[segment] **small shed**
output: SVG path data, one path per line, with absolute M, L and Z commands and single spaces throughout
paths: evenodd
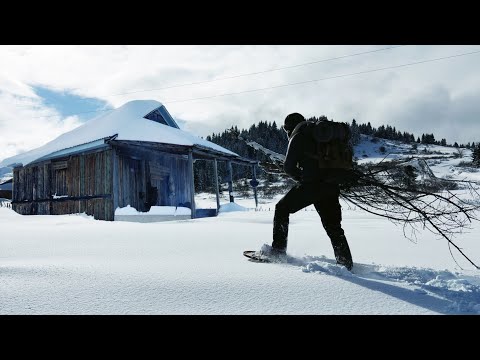
M 220 205 L 217 183 L 217 209 L 196 209 L 194 194 L 194 163 L 197 158 L 213 161 L 216 174 L 217 161 L 226 161 L 231 169 L 232 162 L 253 167 L 254 175 L 257 161 L 246 159 L 227 149 L 180 129 L 163 104 L 152 100 L 134 100 L 113 111 L 95 118 L 39 148 L 11 159 L 11 163 L 16 163 L 13 172 L 12 208 L 18 213 L 28 215 L 45 215 L 85 213 L 97 219 L 114 221 L 116 209 L 130 206 L 141 212 L 148 212 L 152 206 L 179 207 L 191 209 L 191 218 L 217 215 Z M 229 191 L 232 202 L 232 179 L 230 170 Z

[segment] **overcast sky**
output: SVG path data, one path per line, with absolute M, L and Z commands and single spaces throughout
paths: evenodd
M 351 122 L 354 117 L 358 123 L 369 123 L 376 127 L 387 124 L 419 136 L 423 133 L 433 133 L 436 139 L 446 138 L 448 143 L 480 142 L 480 46 L 424 46 L 420 45 L 400 46 L 387 44 L 374 46 L 288 45 L 237 45 L 189 46 L 185 45 L 125 46 L 40 46 L 0 46 L 0 160 L 40 146 L 103 112 L 135 99 L 152 99 L 163 103 L 182 128 L 203 137 L 236 125 L 241 129 L 262 121 L 276 121 L 279 126 L 290 112 L 301 112 L 305 117 L 325 115 L 332 120 Z M 391 67 L 468 53 L 478 53 L 395 68 Z M 369 70 L 392 68 L 373 72 Z

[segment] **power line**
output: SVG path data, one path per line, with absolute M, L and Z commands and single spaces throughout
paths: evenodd
M 335 76 L 318 79 L 299 82 L 280 85 L 262 88 L 254 89 L 231 93 L 228 93 L 210 96 L 204 97 L 170 101 L 162 102 L 163 104 L 182 102 L 212 98 L 246 93 L 266 90 L 284 87 L 310 83 L 339 78 L 369 73 L 381 71 L 391 69 L 409 66 L 430 62 L 448 59 L 458 57 L 479 53 L 480 51 L 475 51 L 473 52 L 460 54 L 444 57 L 432 59 L 410 63 L 387 67 L 375 69 L 352 73 L 339 75 Z
M 201 81 L 175 85 L 159 88 L 155 88 L 139 90 L 114 94 L 106 95 L 99 95 L 95 98 L 103 98 L 108 97 L 125 95 L 142 92 L 157 91 L 168 89 L 202 84 L 243 77 L 262 74 L 265 73 L 283 70 L 298 67 L 310 65 L 325 62 L 337 60 L 345 58 L 358 56 L 366 54 L 371 53 L 389 50 L 401 47 L 410 46 L 408 45 L 399 45 L 395 46 L 389 47 L 346 55 L 330 58 L 313 61 L 305 63 L 264 70 L 255 72 L 241 74 L 224 77 L 208 80 Z M 80 99 L 80 101 L 86 101 L 92 98 L 83 98 L 85 99 Z M 81 88 L 75 88 L 70 90 L 78 90 Z
M 271 69 L 255 72 L 235 75 L 209 80 L 184 84 L 174 85 L 167 87 L 151 89 L 139 90 L 135 91 L 116 94 L 108 95 L 101 95 L 97 97 L 104 97 L 124 95 L 129 94 L 141 92 L 154 91 L 173 88 L 194 85 L 236 78 L 260 74 L 269 72 L 278 71 L 286 69 L 309 65 L 317 63 L 332 61 L 344 58 L 358 56 L 370 53 L 378 52 L 402 47 L 409 46 L 410 45 L 400 45 L 396 46 L 389 47 L 373 50 L 357 53 L 330 58 L 294 65 Z M 112 110 L 96 110 L 92 111 L 81 112 L 65 116 L 79 115 L 93 112 L 110 111 Z M 60 116 L 62 115 L 52 115 L 48 116 L 33 117 L 36 118 L 46 118 Z M 91 98 L 79 99 L 85 101 Z
M 166 87 L 149 89 L 139 90 L 103 96 L 98 96 L 101 97 L 118 96 L 141 92 L 155 91 L 181 87 L 201 84 L 242 77 L 262 74 L 265 73 L 283 70 L 297 67 L 304 66 L 325 62 L 337 60 L 345 58 L 357 56 L 366 54 L 393 49 L 401 47 L 410 46 L 408 45 L 401 45 L 397 46 L 389 47 L 369 51 L 346 55 L 314 61 L 305 63 L 265 70 L 254 72 L 235 75 L 208 80 L 196 82 L 174 85 Z
M 107 111 L 112 111 L 116 109 L 102 109 L 100 110 L 96 110 L 81 112 L 72 114 L 64 115 L 51 115 L 45 116 L 33 117 L 33 119 L 42 118 L 46 118 L 63 116 L 67 117 L 70 116 L 79 115 L 89 113 Z
M 203 97 L 192 98 L 188 99 L 180 100 L 166 101 L 162 101 L 163 104 L 167 104 L 191 101 L 198 100 L 208 99 L 213 98 L 247 93 L 261 91 L 278 88 L 298 85 L 317 82 L 327 80 L 358 75 L 363 74 L 370 73 L 392 69 L 416 65 L 431 62 L 443 60 L 465 56 L 480 53 L 480 50 L 473 52 L 458 54 L 437 58 L 419 61 L 415 62 L 380 68 L 362 71 L 353 73 L 345 74 L 322 78 L 318 79 L 286 84 L 279 85 L 262 88 L 248 90 L 237 92 L 227 93 Z M 96 110 L 67 115 L 65 116 L 70 116 L 100 111 L 111 111 L 114 109 L 108 110 L 103 109 L 101 110 Z M 62 115 L 54 115 L 50 116 L 35 117 L 38 118 L 60 116 Z

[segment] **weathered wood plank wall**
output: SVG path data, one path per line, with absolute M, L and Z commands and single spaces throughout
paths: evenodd
M 95 219 L 113 220 L 112 183 L 112 150 L 104 150 L 93 153 L 73 156 L 67 159 L 46 162 L 14 169 L 14 192 L 12 202 L 12 208 L 20 214 L 31 215 L 41 214 L 48 215 L 79 213 L 84 212 L 89 215 L 93 215 Z M 60 197 L 55 200 L 54 196 Z
M 193 182 L 192 172 L 188 165 L 188 155 L 173 155 L 162 151 L 133 147 L 116 147 L 87 154 L 77 155 L 62 159 L 14 169 L 14 186 L 12 208 L 20 214 L 59 214 L 82 213 L 93 215 L 95 219 L 114 220 L 115 208 L 130 205 L 140 211 L 147 211 L 152 204 L 148 204 L 148 186 L 157 187 L 157 195 L 156 206 L 191 206 Z

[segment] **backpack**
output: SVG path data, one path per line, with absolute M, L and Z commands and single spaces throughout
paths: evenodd
M 316 145 L 316 150 L 314 154 L 308 153 L 306 155 L 316 159 L 318 163 L 318 167 L 322 169 L 340 169 L 349 170 L 353 168 L 353 148 L 350 128 L 347 123 L 333 121 L 321 119 L 316 121 L 309 121 L 308 128 L 310 133 L 313 138 Z

